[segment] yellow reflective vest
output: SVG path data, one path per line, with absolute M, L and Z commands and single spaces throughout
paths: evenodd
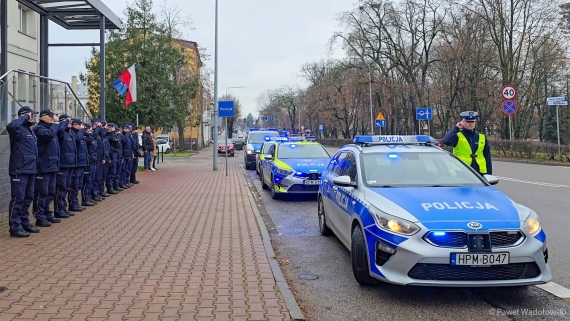
M 471 165 L 474 159 L 479 167 L 479 171 L 482 175 L 487 173 L 487 165 L 486 160 L 483 154 L 483 150 L 485 146 L 486 142 L 486 138 L 483 134 L 479 133 L 478 147 L 474 154 L 467 138 L 461 131 L 457 133 L 458 139 L 457 145 L 453 149 L 453 154 L 469 165 Z

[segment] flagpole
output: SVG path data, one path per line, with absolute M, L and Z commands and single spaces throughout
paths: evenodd
M 214 100 L 213 121 L 214 135 L 213 158 L 213 171 L 218 169 L 218 156 L 217 152 L 218 142 L 218 130 L 217 126 L 218 114 L 218 0 L 216 0 L 215 7 L 215 60 L 214 83 Z

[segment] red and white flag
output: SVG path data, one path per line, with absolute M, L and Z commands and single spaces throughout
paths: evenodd
M 136 69 L 137 65 L 133 63 L 133 65 L 120 75 L 119 78 L 121 81 L 123 86 L 127 86 L 127 94 L 125 103 L 127 107 L 129 104 L 137 101 L 137 97 L 136 76 Z

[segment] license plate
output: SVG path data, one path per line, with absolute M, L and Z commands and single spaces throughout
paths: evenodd
M 510 256 L 508 252 L 504 253 L 451 253 L 451 265 L 474 266 L 487 266 L 504 265 L 509 264 L 509 260 Z
M 305 180 L 304 183 L 306 185 L 320 185 L 321 181 L 322 180 Z

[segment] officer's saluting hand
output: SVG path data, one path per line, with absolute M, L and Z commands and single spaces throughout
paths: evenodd
M 40 231 L 38 227 L 33 227 L 29 219 L 29 208 L 33 200 L 34 195 L 35 179 L 38 169 L 38 165 L 37 161 L 38 157 L 37 140 L 35 135 L 31 128 L 34 123 L 34 116 L 39 113 L 33 110 L 29 106 L 24 106 L 19 109 L 17 118 L 7 125 L 7 129 L 10 141 L 10 148 L 9 173 L 11 185 L 11 198 L 9 206 L 9 231 L 11 237 L 29 237 L 30 233 L 37 233 Z

